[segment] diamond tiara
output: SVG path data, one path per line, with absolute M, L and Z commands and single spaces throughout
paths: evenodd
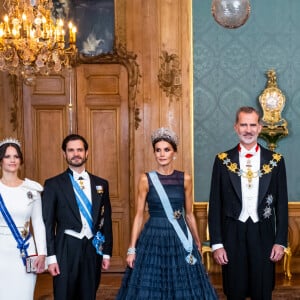
M 160 128 L 156 130 L 152 133 L 151 138 L 152 144 L 156 142 L 157 140 L 164 139 L 171 141 L 177 146 L 178 144 L 178 138 L 174 131 L 168 128 L 160 127 L 162 128 Z
M 18 140 L 11 137 L 9 138 L 7 138 L 1 141 L 0 143 L 0 147 L 5 144 L 15 144 L 19 146 L 21 149 L 21 144 Z

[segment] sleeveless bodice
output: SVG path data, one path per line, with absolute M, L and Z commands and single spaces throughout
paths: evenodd
M 174 211 L 178 210 L 182 211 L 183 209 L 185 197 L 184 190 L 184 173 L 180 171 L 175 170 L 171 175 L 164 175 L 157 173 L 158 177 L 166 192 L 168 196 L 171 205 Z M 149 212 L 150 217 L 164 217 L 166 216 L 160 199 L 152 182 L 150 178 L 148 173 L 146 173 L 148 178 L 149 187 L 149 191 L 146 200 L 148 204 Z

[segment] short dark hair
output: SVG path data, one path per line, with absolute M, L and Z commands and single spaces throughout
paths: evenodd
M 253 113 L 253 112 L 257 114 L 258 118 L 258 123 L 260 123 L 261 119 L 261 117 L 259 111 L 254 108 L 254 107 L 247 106 L 243 106 L 239 108 L 236 113 L 236 118 L 235 123 L 237 124 L 239 120 L 239 116 L 241 112 L 248 113 Z
M 10 147 L 10 146 L 15 148 L 20 159 L 21 164 L 23 164 L 24 160 L 23 162 L 23 155 L 21 149 L 18 144 L 12 143 L 7 143 L 3 144 L 0 148 L 0 161 L 1 163 L 5 155 L 7 148 Z
M 88 149 L 88 144 L 84 137 L 80 136 L 82 135 L 74 134 L 69 134 L 69 135 L 65 137 L 62 143 L 62 146 L 61 147 L 64 152 L 66 152 L 66 150 L 68 142 L 76 140 L 81 140 L 83 142 L 85 151 L 89 150 Z

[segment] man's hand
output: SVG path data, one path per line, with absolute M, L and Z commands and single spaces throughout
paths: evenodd
M 224 248 L 218 248 L 220 249 L 216 249 L 213 253 L 213 256 L 217 264 L 222 265 L 224 265 L 228 263 L 227 253 L 226 252 Z
M 49 273 L 53 276 L 56 276 L 60 274 L 60 271 L 58 263 L 53 263 L 48 265 L 48 269 Z
M 284 247 L 280 245 L 276 244 L 275 244 L 272 249 L 270 257 L 271 261 L 276 262 L 281 260 L 284 255 Z
M 108 270 L 108 269 L 110 265 L 110 259 L 103 259 L 102 262 L 102 269 L 104 270 Z

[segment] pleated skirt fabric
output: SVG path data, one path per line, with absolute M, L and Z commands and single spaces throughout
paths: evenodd
M 174 229 L 166 217 L 150 217 L 143 230 L 136 246 L 137 250 L 135 263 L 133 269 L 127 267 L 116 299 L 128 300 L 139 299 L 184 299 L 186 300 L 191 299 L 212 300 L 217 299 L 216 293 L 210 282 L 198 251 L 194 245 L 193 255 L 197 260 L 196 264 L 192 265 L 186 262 L 185 257 L 188 255 Z M 181 226 L 185 226 L 183 218 L 181 218 Z

